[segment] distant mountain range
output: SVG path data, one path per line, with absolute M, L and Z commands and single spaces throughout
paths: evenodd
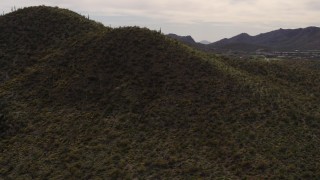
M 200 41 L 199 43 L 207 45 L 207 44 L 211 44 L 212 42 L 205 40 Z
M 210 44 L 211 47 L 222 49 L 229 49 L 233 50 L 236 49 L 240 50 L 251 51 L 256 50 L 260 48 L 264 48 L 268 50 L 309 50 L 320 49 L 320 28 L 316 27 L 307 27 L 309 28 L 289 29 L 281 29 L 273 31 L 267 33 L 263 33 L 256 36 L 251 36 L 245 33 L 243 33 L 229 39 L 223 39 L 214 43 Z
M 179 41 L 183 42 L 184 43 L 191 44 L 195 45 L 194 44 L 202 45 L 200 44 L 207 45 L 212 43 L 212 42 L 205 40 L 199 41 L 201 42 L 196 42 L 193 38 L 193 37 L 189 35 L 185 36 L 181 36 L 176 34 L 171 33 L 166 35 L 166 36 L 170 37 Z
M 174 34 L 168 34 L 167 36 L 182 42 L 189 44 L 196 44 L 195 40 L 190 36 L 181 36 Z
M 206 49 L 215 50 L 220 50 L 224 51 L 228 50 L 241 51 L 246 51 L 250 52 L 255 51 L 259 49 L 263 49 L 267 51 L 275 51 L 273 50 L 282 51 L 305 50 L 320 50 L 320 28 L 316 27 L 306 27 L 308 28 L 290 29 L 281 29 L 265 33 L 260 34 L 255 36 L 251 36 L 246 33 L 242 33 L 238 35 L 228 39 L 226 38 L 210 44 L 206 45 Z

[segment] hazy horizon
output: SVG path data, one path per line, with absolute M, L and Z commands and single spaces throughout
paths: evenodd
M 286 0 L 280 2 L 275 0 L 225 0 L 227 1 L 207 0 L 170 0 L 156 0 L 152 1 L 142 0 L 119 0 L 110 2 L 99 0 L 82 0 L 78 1 L 74 0 L 65 1 L 59 0 L 31 0 L 27 1 L 19 0 L 7 0 L 0 3 L 2 12 L 6 13 L 10 12 L 12 7 L 24 7 L 42 5 L 53 6 L 57 6 L 61 8 L 66 8 L 84 15 L 89 15 L 91 19 L 98 21 L 108 26 L 116 27 L 121 26 L 135 26 L 146 27 L 155 30 L 161 29 L 163 33 L 174 33 L 180 35 L 190 35 L 197 41 L 206 40 L 212 42 L 225 38 L 229 38 L 243 32 L 254 35 L 282 28 L 286 29 L 303 28 L 311 26 L 320 26 L 318 19 L 320 16 L 320 2 L 315 0 L 297 0 L 293 2 Z

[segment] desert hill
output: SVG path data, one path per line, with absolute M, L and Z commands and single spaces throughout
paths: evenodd
M 0 60 L 1 66 L 0 103 L 0 178 L 24 179 L 45 178 L 67 179 L 74 178 L 87 179 L 96 178 L 127 179 L 140 178 L 144 179 L 165 178 L 203 178 L 207 179 L 220 178 L 319 178 L 319 150 L 320 120 L 319 90 L 320 80 L 319 61 L 238 61 L 198 51 L 155 31 L 137 27 L 109 28 L 65 9 L 40 6 L 25 8 L 0 17 Z

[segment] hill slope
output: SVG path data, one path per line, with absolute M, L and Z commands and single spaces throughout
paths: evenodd
M 75 13 L 64 9 L 40 7 L 32 7 L 30 8 L 26 8 L 0 17 L 0 42 L 1 48 L 0 55 L 1 59 L 0 70 L 0 82 L 14 74 L 19 73 L 22 69 L 20 68 L 33 64 L 37 56 L 53 48 L 60 48 L 66 39 L 75 38 L 79 37 L 83 34 L 101 32 L 109 30 L 101 24 L 89 20 Z
M 309 28 L 291 29 L 281 29 L 266 33 L 260 34 L 256 36 L 251 36 L 244 33 L 236 36 L 229 39 L 224 39 L 214 43 L 209 46 L 222 49 L 242 50 L 249 51 L 254 51 L 260 48 L 263 48 L 271 50 L 319 50 L 320 44 L 320 28 L 316 27 L 307 27 Z
M 19 30 L 13 36 L 25 36 L 27 40 L 9 41 L 11 33 L 0 42 L 1 52 L 6 52 L 1 58 L 1 70 L 4 75 L 1 80 L 0 89 L 0 126 L 1 130 L 0 149 L 0 178 L 55 178 L 59 179 L 82 178 L 140 178 L 144 179 L 165 178 L 273 178 L 290 177 L 315 178 L 319 177 L 319 138 L 320 132 L 319 77 L 319 62 L 292 63 L 288 66 L 282 62 L 266 62 L 262 61 L 240 62 L 221 58 L 194 50 L 157 32 L 135 27 L 108 29 L 66 10 L 47 7 L 33 7 L 17 11 L 0 17 L 0 26 Z M 34 31 L 29 31 L 32 22 L 14 23 L 20 14 L 40 20 Z M 38 16 L 39 11 L 49 17 L 66 18 L 68 22 L 58 22 L 42 25 L 44 16 Z M 63 28 L 52 34 L 54 27 L 63 27 L 66 23 L 70 25 L 67 36 L 59 35 Z M 45 41 L 50 43 L 33 47 L 34 42 L 43 42 L 36 34 L 43 31 Z M 24 57 L 18 65 L 13 59 L 19 51 L 19 57 Z

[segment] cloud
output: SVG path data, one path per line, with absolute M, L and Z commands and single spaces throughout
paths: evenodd
M 309 10 L 316 11 L 320 11 L 320 1 L 311 1 L 306 4 L 306 8 Z
M 184 23 L 207 22 L 215 21 L 216 22 L 250 22 L 255 23 L 264 22 L 295 22 L 299 23 L 307 21 L 316 21 L 316 17 L 320 17 L 320 11 L 316 12 L 314 11 L 308 12 L 309 9 L 320 10 L 320 3 L 313 0 L 281 0 L 228 0 L 224 1 L 218 0 L 117 0 L 113 1 L 109 0 L 49 0 L 30 0 L 26 1 L 22 0 L 8 0 L 5 5 L 12 5 L 26 6 L 44 4 L 58 6 L 89 12 L 94 15 L 102 15 L 109 16 L 113 15 L 134 16 L 139 16 L 157 19 L 164 19 L 170 22 Z
M 177 28 L 181 25 L 191 26 L 192 25 L 202 27 L 213 28 L 209 24 L 214 25 L 214 27 L 221 27 L 224 23 L 227 28 L 244 29 L 243 27 L 248 26 L 248 28 L 268 30 L 272 28 L 291 28 L 309 26 L 320 26 L 318 18 L 320 17 L 320 4 L 318 0 L 261 0 L 168 0 L 27 0 L 1 0 L 0 4 L 1 10 L 6 12 L 10 11 L 10 7 L 15 5 L 19 7 L 35 5 L 43 5 L 57 6 L 69 9 L 86 14 L 90 14 L 90 17 L 96 17 L 109 25 L 108 19 L 117 25 L 116 20 L 120 20 L 121 23 L 129 25 L 135 24 L 145 26 L 150 26 L 150 24 L 170 24 L 171 28 L 175 23 Z

